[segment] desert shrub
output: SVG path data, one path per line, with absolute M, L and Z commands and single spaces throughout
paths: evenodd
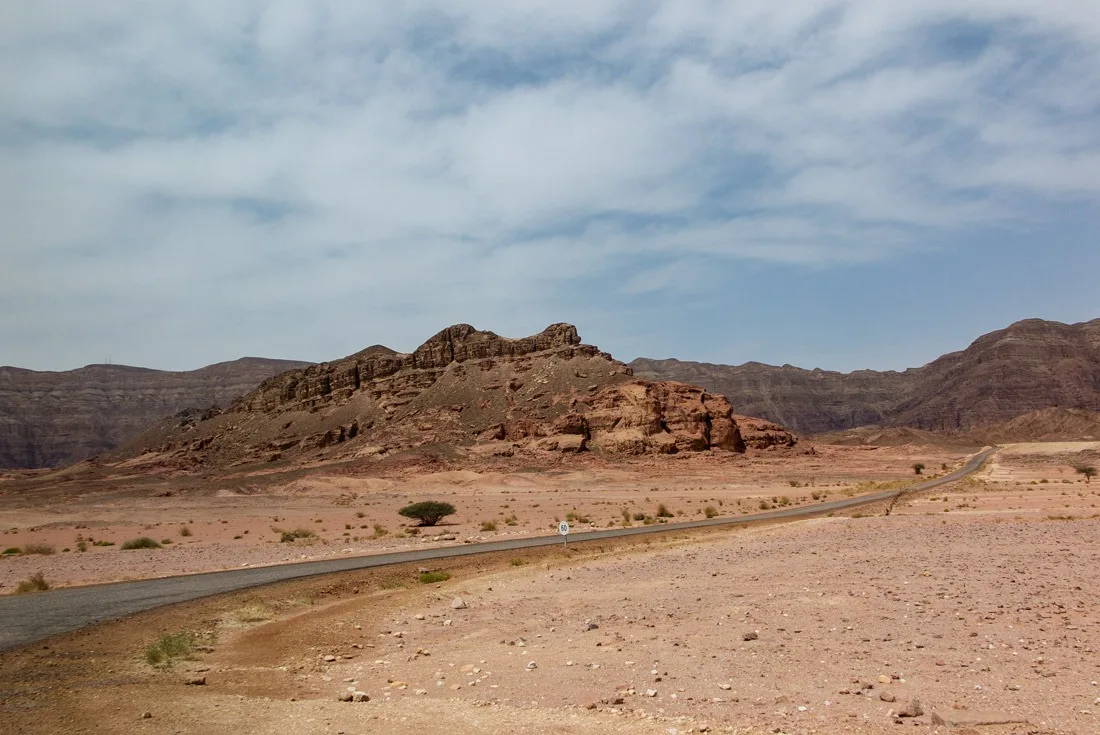
M 418 520 L 421 526 L 434 526 L 443 518 L 456 512 L 454 506 L 449 503 L 438 501 L 423 501 L 408 505 L 398 511 L 401 516 Z
M 147 537 L 140 537 L 140 538 L 128 540 L 123 543 L 121 547 L 122 550 L 153 549 L 161 548 L 161 544 L 154 539 Z
M 525 565 L 527 563 L 524 559 L 520 558 L 514 558 L 510 560 L 510 565 L 516 567 Z
M 22 549 L 19 547 L 7 547 L 0 555 L 1 556 L 8 556 L 17 555 L 22 553 Z
M 716 518 L 719 514 L 718 510 L 714 507 L 709 505 L 704 508 L 704 513 L 707 518 Z
M 187 526 L 181 526 L 178 533 L 182 537 L 188 537 L 192 536 L 192 530 Z
M 428 584 L 442 582 L 450 579 L 451 575 L 447 572 L 443 571 L 429 571 L 427 572 L 421 572 L 418 577 L 418 581 L 423 584 Z
M 1091 478 L 1096 476 L 1097 472 L 1096 467 L 1089 465 L 1076 465 L 1074 468 L 1075 472 L 1084 476 L 1086 483 L 1090 482 Z
M 255 602 L 246 605 L 234 611 L 230 616 L 235 623 L 244 624 L 262 622 L 270 619 L 275 615 L 271 608 L 261 602 Z
M 93 546 L 102 547 L 108 547 L 116 545 L 114 542 L 105 540 L 98 540 L 93 542 Z
M 289 531 L 281 531 L 280 542 L 287 543 L 293 542 L 297 539 L 316 538 L 316 533 L 308 529 L 299 528 Z
M 789 506 L 792 501 L 788 496 L 781 496 L 777 502 L 779 506 L 784 507 Z
M 632 520 L 637 521 L 644 521 L 646 517 L 645 513 L 640 511 L 635 511 L 631 516 Z
M 673 514 L 667 507 L 664 503 L 660 503 L 657 508 L 656 517 L 661 518 L 668 518 L 673 517 Z
M 34 593 L 48 590 L 50 587 L 41 572 L 37 572 L 27 579 L 19 583 L 15 591 L 17 595 Z
M 145 654 L 145 661 L 152 666 L 169 665 L 176 659 L 189 657 L 194 650 L 195 640 L 192 633 L 184 631 L 179 633 L 162 635 L 158 640 L 146 647 Z
M 375 523 L 373 526 L 373 534 L 372 538 L 381 538 L 387 535 L 389 532 L 387 528 L 381 524 Z
M 87 545 L 85 541 L 81 540 L 81 541 L 77 542 L 76 547 L 78 552 L 87 552 Z
M 159 542 L 163 545 L 169 545 L 173 543 L 173 540 L 170 538 L 164 538 Z
M 912 468 L 916 475 L 921 475 L 926 466 L 922 463 L 913 463 Z
M 420 529 L 417 527 L 411 527 L 406 529 L 405 533 L 409 536 L 418 536 L 420 533 Z
M 55 547 L 51 545 L 43 543 L 34 543 L 23 546 L 23 553 L 28 554 L 51 555 L 55 553 Z
M 761 500 L 758 506 L 760 510 L 767 510 L 771 508 L 771 505 L 765 500 Z
M 797 480 L 791 479 L 792 480 L 788 480 L 789 485 L 796 488 L 801 487 L 801 483 Z

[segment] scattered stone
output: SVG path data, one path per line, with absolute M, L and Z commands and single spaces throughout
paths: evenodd
M 348 691 L 342 693 L 338 695 L 337 700 L 343 702 L 353 702 L 353 692 Z
M 884 675 L 880 675 L 878 678 L 878 682 L 881 684 L 888 684 L 892 682 L 891 677 Z
M 728 683 L 720 683 L 719 682 L 718 687 L 723 690 L 730 690 L 732 687 L 732 685 Z
M 750 631 L 743 633 L 742 638 L 743 641 L 753 641 L 758 639 L 758 633 L 754 631 Z
M 337 660 L 335 655 L 325 655 L 323 658 L 324 662 L 329 663 L 334 662 Z
M 585 632 L 595 630 L 599 628 L 598 624 L 595 623 L 587 619 L 584 624 L 583 629 Z
M 924 712 L 923 708 L 919 699 L 913 698 L 908 700 L 906 704 L 896 715 L 900 718 L 914 718 L 923 716 Z
M 186 679 L 185 684 L 193 686 L 202 686 L 206 685 L 206 676 L 197 676 Z
M 653 689 L 647 689 L 645 693 L 645 696 L 652 698 L 652 697 L 656 697 L 658 693 L 657 690 Z
M 370 702 L 370 696 L 366 692 L 360 691 L 356 691 L 352 693 L 352 702 Z
M 147 711 L 146 711 L 141 714 L 141 719 L 151 719 L 153 716 L 151 712 Z
M 534 661 L 529 661 L 526 665 L 525 669 L 529 671 L 535 669 L 538 667 L 536 662 Z
M 585 709 L 590 710 L 595 710 L 597 707 L 597 703 L 593 701 L 588 701 L 584 706 Z
M 886 691 L 882 691 L 879 696 L 879 699 L 884 702 L 892 703 L 896 701 L 896 697 L 893 693 Z
M 455 597 L 451 603 L 451 609 L 463 609 L 467 608 L 467 603 L 460 597 Z

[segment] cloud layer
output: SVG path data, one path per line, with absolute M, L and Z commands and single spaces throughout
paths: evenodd
M 1059 222 L 1091 217 L 1100 198 L 1100 17 L 1093 2 L 1068 0 L 729 3 L 694 0 L 635 2 L 161 2 L 132 5 L 86 0 L 59 11 L 27 0 L 0 8 L 0 219 L 4 224 L 0 281 L 0 362 L 62 369 L 117 351 L 126 361 L 181 368 L 250 353 L 324 360 L 381 340 L 406 350 L 444 325 L 459 320 L 517 335 L 561 318 L 607 326 L 619 315 L 637 337 L 648 294 L 673 292 L 686 301 L 718 297 L 727 274 L 746 267 L 835 269 L 995 238 L 1007 229 L 1047 232 Z

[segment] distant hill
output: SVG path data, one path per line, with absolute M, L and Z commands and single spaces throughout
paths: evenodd
M 111 449 L 154 422 L 189 407 L 225 406 L 276 373 L 309 365 L 305 362 L 248 357 L 181 373 L 118 365 L 92 365 L 65 372 L 47 372 L 0 366 L 0 468 L 37 468 L 66 465 Z
M 842 431 L 862 426 L 901 427 L 956 433 L 1005 422 L 1028 412 L 1057 407 L 1100 411 L 1100 319 L 1070 325 L 1030 318 L 978 338 L 966 350 L 947 354 L 924 366 L 899 372 L 862 370 L 849 373 L 803 369 L 787 365 L 780 367 L 751 362 L 736 366 L 641 358 L 629 363 L 638 376 L 656 380 L 678 380 L 692 383 L 728 397 L 738 412 L 763 417 L 800 432 L 814 434 Z
M 717 450 L 739 452 L 794 444 L 797 440 L 780 426 L 734 415 L 726 399 L 687 384 L 638 380 L 627 366 L 581 340 L 574 326 L 556 323 L 537 335 L 513 340 L 460 323 L 443 330 L 406 355 L 377 345 L 342 359 L 285 372 L 270 378 L 219 413 L 185 412 L 150 428 L 102 460 L 143 462 L 178 468 L 219 468 L 260 463 L 309 463 L 361 458 L 392 458 L 428 450 L 449 456 L 506 457 L 526 453 L 576 453 L 590 450 L 607 455 L 671 454 Z

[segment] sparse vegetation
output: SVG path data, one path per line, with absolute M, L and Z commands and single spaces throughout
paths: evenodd
M 22 553 L 22 549 L 19 547 L 7 547 L 0 555 L 1 556 L 8 556 L 17 555 Z
M 182 537 L 188 537 L 192 536 L 192 530 L 187 526 L 181 526 L 178 533 Z
M 37 572 L 27 579 L 19 583 L 15 591 L 16 595 L 29 594 L 49 590 L 50 586 L 41 572 Z
M 165 634 L 156 641 L 148 646 L 145 651 L 145 661 L 152 666 L 169 666 L 176 659 L 189 658 L 194 650 L 195 640 L 193 633 L 184 631 L 176 634 Z
M 520 558 L 514 558 L 510 560 L 510 565 L 516 567 L 525 565 L 527 563 L 524 559 Z
M 481 522 L 480 527 L 481 532 L 493 532 L 497 531 L 497 526 L 496 522 L 490 520 Z
M 386 536 L 389 532 L 387 528 L 381 524 L 375 523 L 373 526 L 373 533 L 372 538 L 377 539 Z
M 664 503 L 660 503 L 657 508 L 656 517 L 661 518 L 670 518 L 674 515 L 667 507 Z
M 1084 476 L 1086 484 L 1090 483 L 1091 478 L 1096 476 L 1097 472 L 1096 467 L 1089 465 L 1076 465 L 1074 468 L 1075 472 Z
M 418 581 L 422 584 L 428 584 L 441 582 L 449 580 L 451 576 L 448 572 L 442 571 L 429 571 L 427 572 L 421 572 L 418 577 Z
M 704 509 L 704 513 L 707 518 L 716 518 L 719 514 L 718 510 L 713 506 L 708 505 Z
M 56 551 L 55 547 L 51 545 L 43 543 L 32 543 L 24 546 L 22 553 L 29 555 L 33 554 L 44 555 L 51 555 L 57 552 Z
M 162 548 L 162 545 L 154 539 L 149 537 L 140 537 L 140 538 L 128 540 L 123 543 L 121 547 L 122 550 L 151 549 L 157 549 Z
M 308 539 L 316 537 L 316 533 L 308 529 L 299 528 L 293 530 L 280 532 L 280 542 L 285 543 L 292 543 L 298 539 Z
M 244 606 L 232 612 L 230 616 L 231 620 L 238 624 L 248 624 L 262 622 L 271 619 L 274 615 L 273 610 L 266 605 L 260 602 L 255 602 Z
M 421 526 L 434 526 L 445 517 L 456 512 L 454 506 L 449 503 L 438 501 L 423 501 L 408 505 L 398 511 L 401 516 L 418 520 Z
M 921 475 L 926 467 L 923 463 L 918 462 L 911 465 L 915 475 Z

